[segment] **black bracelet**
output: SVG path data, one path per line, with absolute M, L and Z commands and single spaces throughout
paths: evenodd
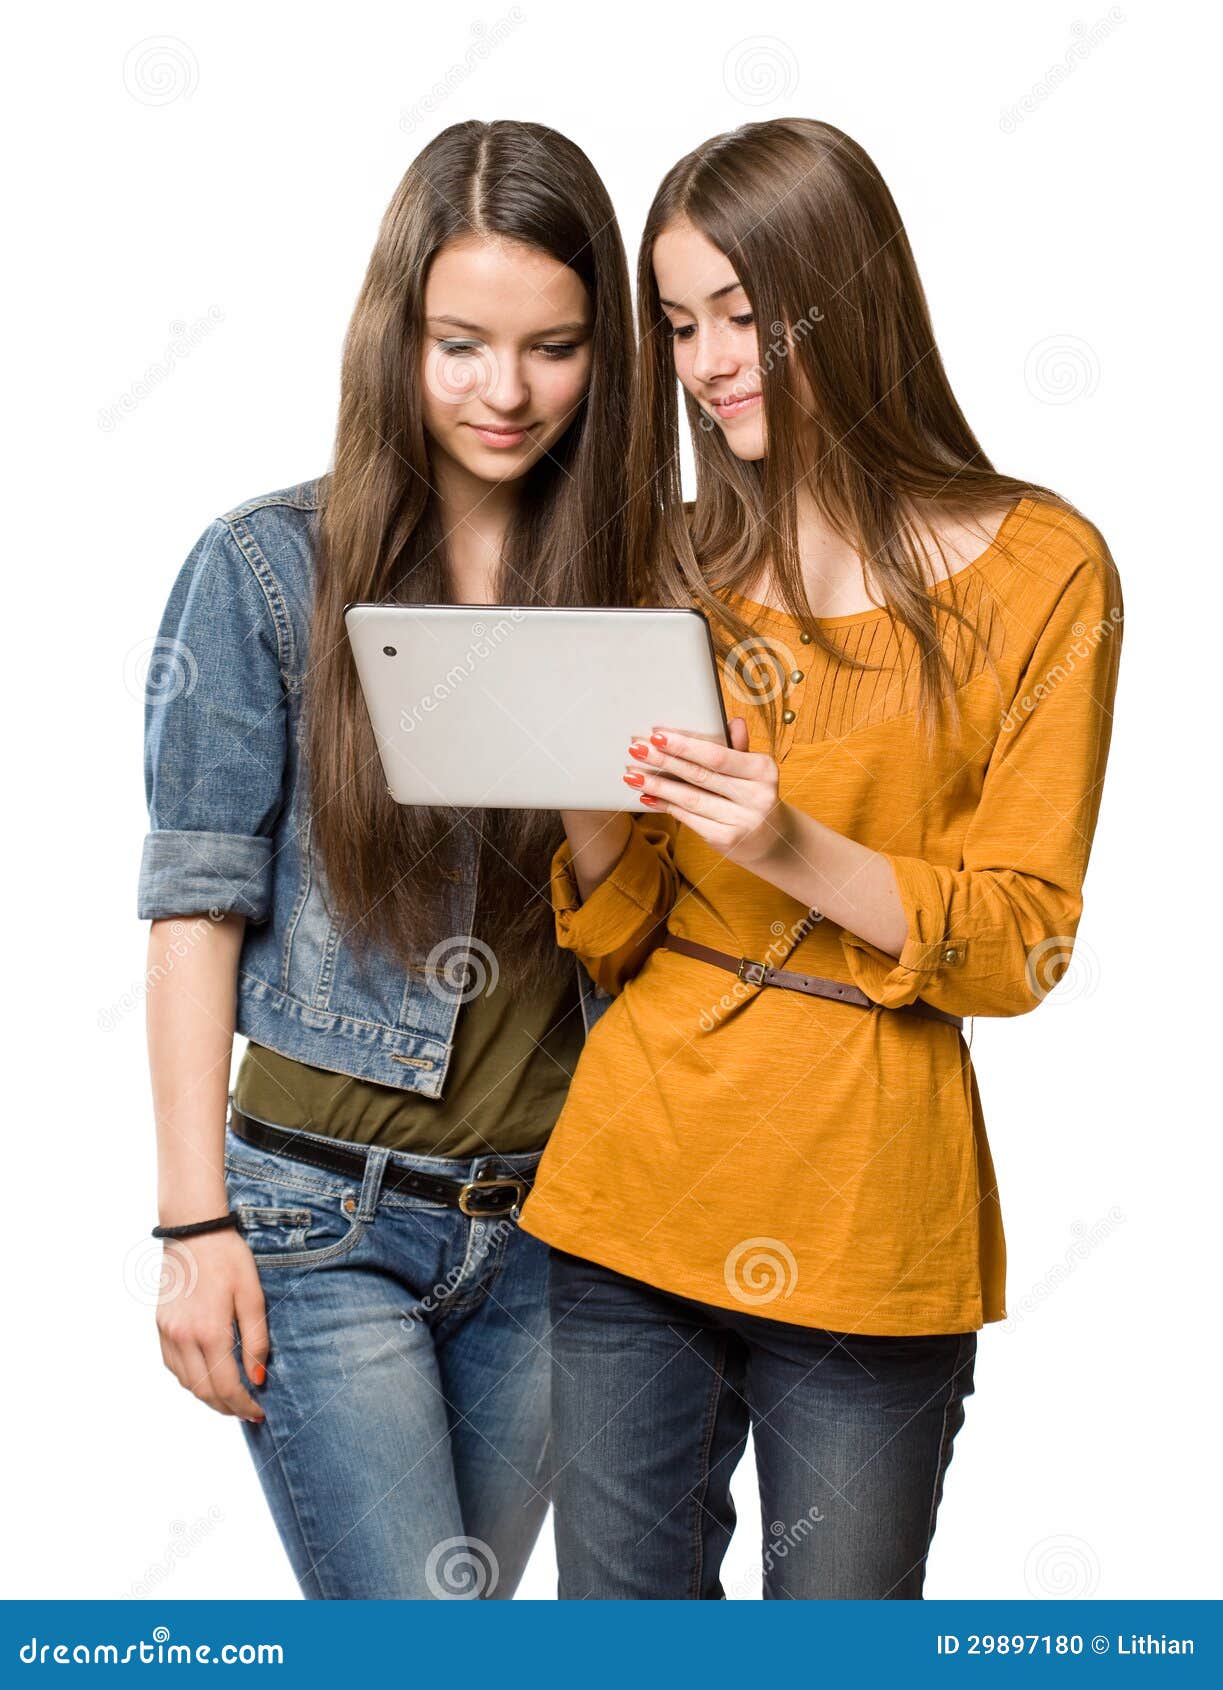
M 182 1238 L 239 1225 L 239 1215 L 237 1210 L 231 1210 L 226 1215 L 212 1219 L 179 1226 L 157 1226 L 152 1229 L 152 1236 L 156 1238 Z

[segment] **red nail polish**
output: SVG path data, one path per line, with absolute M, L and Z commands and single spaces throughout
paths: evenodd
M 255 1363 L 252 1370 L 251 1377 L 253 1381 L 256 1385 L 262 1385 L 266 1379 L 266 1368 L 261 1364 Z
M 634 772 L 627 772 L 623 776 L 624 781 L 631 786 L 638 787 L 643 786 L 645 778 L 643 774 L 639 774 Z
M 638 798 L 643 804 L 651 806 L 656 805 L 658 801 L 655 797 L 647 794 L 641 793 Z
M 629 745 L 629 754 L 639 759 L 644 759 L 648 757 L 648 749 L 645 745 L 635 742 Z
M 660 733 L 655 733 L 650 735 L 650 740 L 653 745 L 660 748 L 665 748 L 667 741 L 666 736 Z

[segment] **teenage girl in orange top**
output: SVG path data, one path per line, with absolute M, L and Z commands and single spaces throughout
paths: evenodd
M 679 162 L 663 181 L 646 225 L 639 279 L 642 378 L 633 469 L 641 602 L 697 605 L 715 625 L 726 693 L 738 708 L 728 749 L 663 724 L 625 750 L 639 814 L 570 813 L 552 866 L 557 932 L 614 998 L 591 1034 L 522 1221 L 553 1248 L 555 1491 L 562 1597 L 714 1597 L 734 1516 L 728 1483 L 751 1426 L 759 1471 L 766 1597 L 919 1597 L 945 1471 L 972 1381 L 977 1329 L 1004 1316 L 1005 1250 L 994 1175 L 961 1019 L 1020 1014 L 1034 1007 L 1068 961 L 1104 773 L 1121 634 L 1119 584 L 1100 533 L 1054 492 L 994 471 L 951 394 L 902 222 L 887 188 L 862 148 L 826 124 L 779 119 L 714 139 Z M 698 466 L 695 506 L 681 503 L 676 378 L 682 388 Z

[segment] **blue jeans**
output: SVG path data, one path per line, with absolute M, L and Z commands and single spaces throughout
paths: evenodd
M 440 1204 L 380 1188 L 388 1161 L 464 1180 L 502 1170 L 531 1177 L 539 1154 L 457 1160 L 411 1156 L 369 1146 L 363 1182 L 249 1145 L 226 1129 L 226 1178 L 231 1206 L 240 1208 L 266 1300 L 270 1340 L 266 1384 L 251 1391 L 267 1413 L 264 1424 L 241 1423 L 273 1516 L 302 1591 L 307 1598 L 384 1599 L 512 1595 L 546 1513 L 545 1456 L 548 1436 L 547 1249 L 508 1218 L 473 1219 Z M 335 1143 L 301 1132 L 301 1143 Z
M 919 1598 L 945 1472 L 973 1382 L 976 1333 L 907 1337 L 869 1337 L 804 1327 L 677 1297 L 555 1249 L 551 1253 L 554 1466 L 552 1484 L 561 1599 L 721 1598 L 720 1566 L 736 1520 L 729 1482 L 752 1428 L 762 1509 L 763 1594 L 767 1598 Z

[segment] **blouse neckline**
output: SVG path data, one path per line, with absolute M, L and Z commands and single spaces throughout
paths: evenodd
M 944 577 L 929 588 L 930 593 L 941 593 L 962 583 L 977 570 L 991 560 L 995 553 L 1001 549 L 1010 530 L 1033 503 L 1030 497 L 1024 496 L 1010 509 L 987 547 L 960 570 Z M 810 619 L 818 626 L 830 628 L 855 625 L 887 617 L 890 613 L 885 606 L 863 611 Z M 794 627 L 800 626 L 798 619 L 778 607 L 753 600 L 734 590 L 726 589 L 721 596 Z

